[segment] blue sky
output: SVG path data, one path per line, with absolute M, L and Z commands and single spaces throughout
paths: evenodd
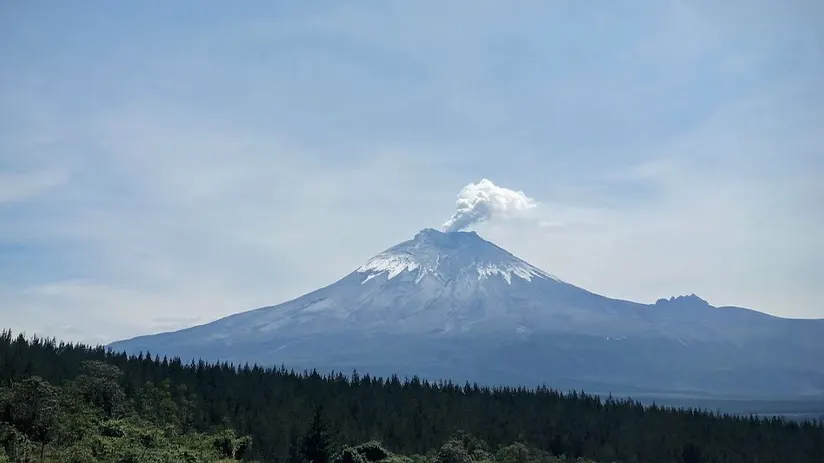
M 642 301 L 694 292 L 716 305 L 738 305 L 790 317 L 824 317 L 824 31 L 824 3 L 813 1 L 658 1 L 639 2 L 397 2 L 176 2 L 4 2 L 0 8 L 0 315 L 3 326 L 70 339 L 102 341 L 182 327 L 291 298 L 340 278 L 379 251 L 451 217 L 460 188 L 483 177 L 526 194 L 540 203 L 532 217 L 478 226 L 478 233 L 562 279 L 605 295 Z

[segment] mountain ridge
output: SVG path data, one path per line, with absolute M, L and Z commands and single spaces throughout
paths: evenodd
M 448 376 L 490 383 L 512 382 L 601 385 L 605 387 L 729 393 L 738 389 L 792 395 L 824 392 L 824 372 L 814 359 L 824 357 L 824 320 L 787 319 L 748 309 L 713 306 L 693 293 L 645 304 L 605 297 L 565 282 L 471 232 L 443 232 L 425 228 L 410 239 L 384 250 L 333 283 L 289 301 L 236 314 L 209 323 L 173 332 L 139 337 L 110 344 L 115 349 L 262 363 L 287 364 L 300 368 L 353 369 L 374 373 Z

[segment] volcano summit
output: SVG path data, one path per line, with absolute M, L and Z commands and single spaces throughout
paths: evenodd
M 483 383 L 585 389 L 592 392 L 637 393 L 675 392 L 701 394 L 793 397 L 824 394 L 824 320 L 783 319 L 740 307 L 714 307 L 694 295 L 661 300 L 651 305 L 606 298 L 565 282 L 481 238 L 474 232 L 443 232 L 425 228 L 412 239 L 385 250 L 333 284 L 281 304 L 240 313 L 201 326 L 112 343 L 112 349 L 195 358 L 285 366 L 289 368 L 409 376 Z

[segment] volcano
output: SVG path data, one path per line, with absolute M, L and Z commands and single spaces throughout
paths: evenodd
M 673 393 L 746 397 L 794 397 L 824 395 L 824 320 L 786 319 L 739 307 L 714 307 L 695 295 L 672 297 L 649 305 L 608 298 L 572 285 L 532 265 L 472 232 L 443 232 L 425 228 L 412 239 L 385 250 L 333 284 L 281 304 L 235 314 L 207 324 L 178 331 L 139 337 L 111 344 L 111 349 L 199 359 L 273 365 L 287 368 L 406 376 L 494 385 L 545 385 L 560 389 L 580 389 L 601 393 Z

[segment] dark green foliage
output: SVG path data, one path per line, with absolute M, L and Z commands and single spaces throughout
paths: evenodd
M 701 463 L 703 460 L 700 451 L 694 444 L 690 442 L 684 446 L 681 456 L 683 463 Z
M 77 365 L 78 376 L 72 379 L 63 378 L 62 384 L 56 385 L 36 376 L 25 376 L 37 364 L 28 359 L 26 368 L 4 378 L 0 393 L 0 461 L 26 462 L 33 461 L 68 462 L 212 462 L 224 459 L 241 459 L 249 453 L 252 439 L 248 436 L 238 437 L 232 429 L 223 429 L 213 435 L 184 431 L 185 422 L 192 413 L 189 397 L 174 401 L 167 382 L 161 382 L 159 387 L 150 382 L 135 391 L 135 397 L 127 397 L 122 387 L 123 373 L 118 367 L 95 360 L 80 360 Z M 9 350 L 0 350 L 0 364 L 9 366 Z M 38 350 L 28 350 L 27 355 L 35 355 Z M 3 339 L 9 340 L 7 333 L 3 333 Z
M 74 380 L 74 385 L 83 398 L 94 406 L 103 410 L 105 418 L 114 418 L 122 414 L 125 401 L 125 394 L 119 383 L 122 373 L 120 369 L 112 365 L 107 364 L 101 361 L 83 361 L 80 366 L 80 375 Z
M 22 462 L 34 461 L 35 452 L 35 448 L 31 440 L 22 432 L 7 423 L 0 423 L 0 444 L 2 444 L 4 452 L 1 454 L 11 461 Z
M 378 462 L 390 457 L 391 453 L 382 447 L 380 443 L 376 441 L 370 441 L 356 446 L 355 449 L 367 462 Z
M 496 460 L 505 463 L 524 463 L 532 461 L 529 449 L 523 443 L 516 443 L 499 449 L 496 455 Z
M 360 452 L 354 448 L 350 446 L 345 446 L 340 452 L 333 457 L 332 461 L 335 463 L 366 463 L 367 460 L 362 456 Z
M 11 426 L 39 446 L 40 459 L 42 460 L 46 445 L 54 439 L 57 433 L 57 424 L 59 413 L 58 389 L 42 379 L 35 376 L 12 383 L 10 387 L 0 390 L 0 421 Z M 20 435 L 14 435 L 15 442 L 22 442 Z
M 469 453 L 460 440 L 456 439 L 450 439 L 440 448 L 433 461 L 435 463 L 473 463 Z
M 462 461 L 555 462 L 575 461 L 579 457 L 599 461 L 650 462 L 824 462 L 824 427 L 819 423 L 731 416 L 695 410 L 679 410 L 655 406 L 647 407 L 629 400 L 604 399 L 576 392 L 566 394 L 547 388 L 492 388 L 422 380 L 336 374 L 298 373 L 281 368 L 162 359 L 146 354 L 136 356 L 110 352 L 105 349 L 16 336 L 7 331 L 0 335 L 0 443 L 13 461 L 38 460 L 42 451 L 56 461 L 168 461 L 215 461 L 208 458 L 239 458 L 266 461 L 381 461 L 385 462 Z
M 461 446 L 465 449 L 472 461 L 482 461 L 489 460 L 491 457 L 488 446 L 485 442 L 466 432 L 460 431 L 453 438 L 453 440 L 459 441 Z
M 245 458 L 251 446 L 251 438 L 248 436 L 237 437 L 234 431 L 230 429 L 225 429 L 211 437 L 212 446 L 217 453 L 223 457 L 241 460 Z
M 319 463 L 326 463 L 330 461 L 332 456 L 332 442 L 325 424 L 322 413 L 322 409 L 319 405 L 315 410 L 310 428 L 306 432 L 301 443 L 301 455 L 304 461 Z

